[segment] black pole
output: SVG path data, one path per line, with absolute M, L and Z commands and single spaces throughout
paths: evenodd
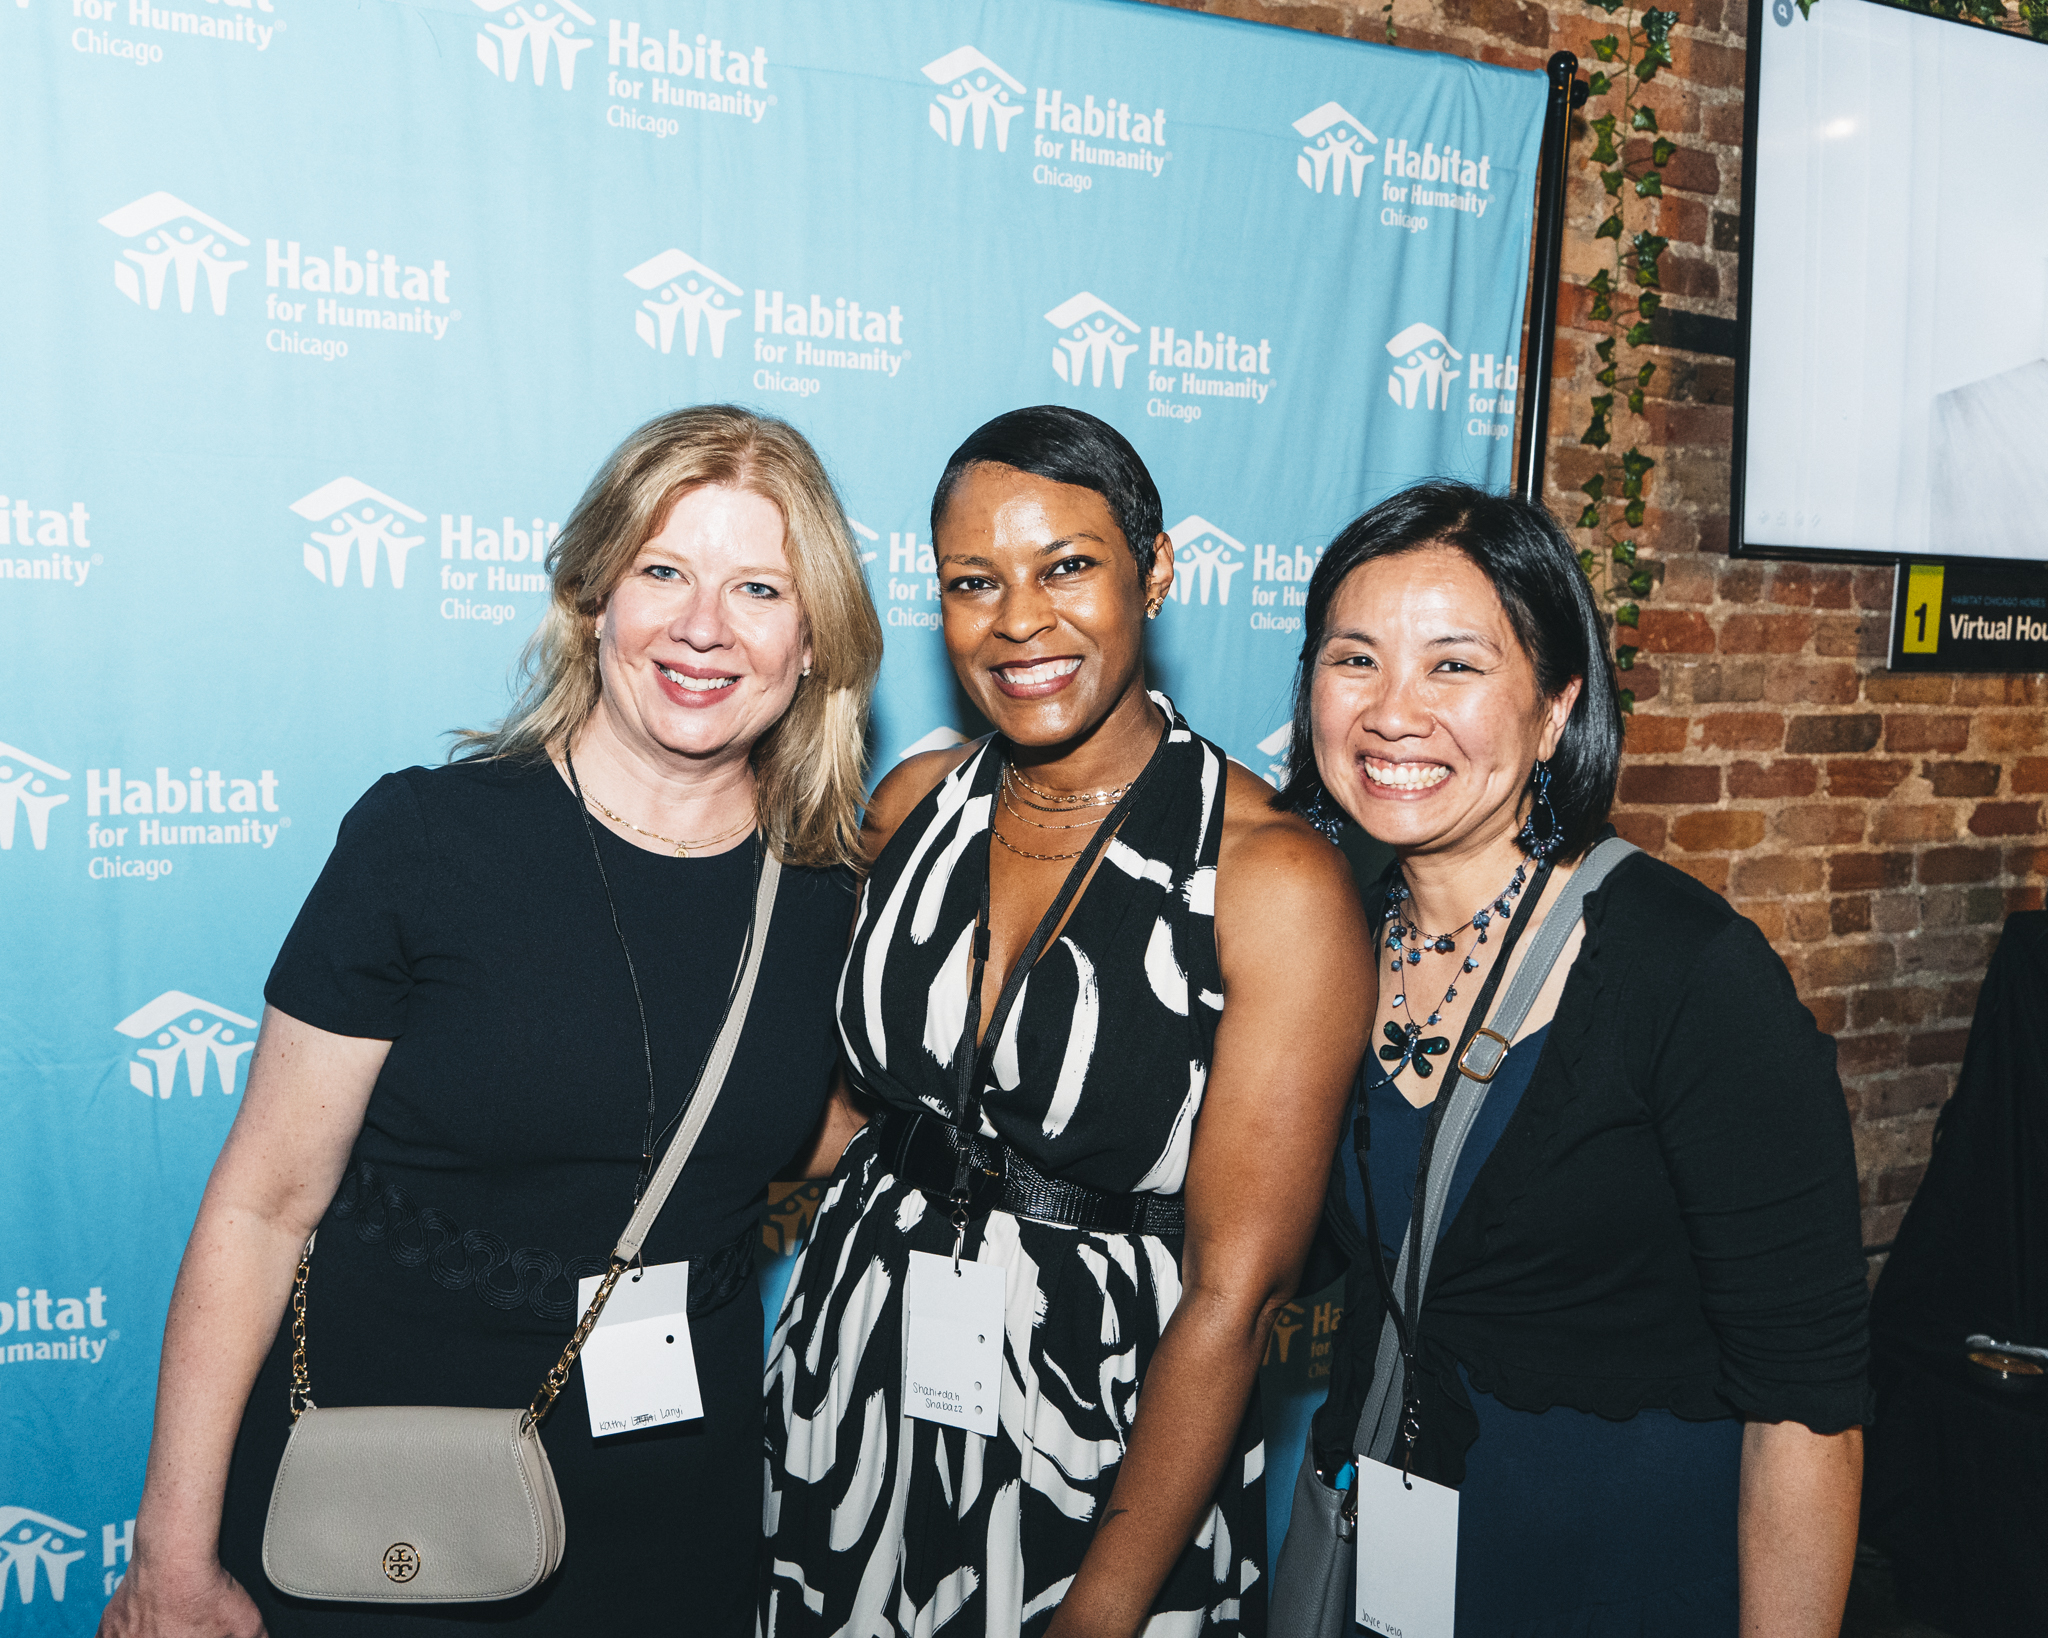
M 1520 385 L 1524 408 L 1517 462 L 1516 492 L 1523 498 L 1541 504 L 1566 199 L 1571 110 L 1584 101 L 1585 88 L 1574 80 L 1578 63 L 1574 54 L 1560 51 L 1547 64 L 1550 87 L 1540 150 L 1536 231 L 1530 290 L 1528 351 Z

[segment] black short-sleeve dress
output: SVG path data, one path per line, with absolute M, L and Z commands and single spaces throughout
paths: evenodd
M 573 1328 L 576 1278 L 600 1270 L 629 1213 L 645 1131 L 647 1077 L 632 987 L 577 802 L 549 762 L 413 768 L 381 779 L 344 820 L 335 850 L 285 943 L 265 991 L 272 1006 L 324 1031 L 393 1041 L 338 1194 L 321 1222 L 308 1293 L 308 1355 L 319 1404 L 519 1405 L 527 1402 Z M 762 1323 L 752 1256 L 765 1186 L 816 1126 L 835 1059 L 832 997 L 855 903 L 845 872 L 786 868 L 746 1029 L 716 1109 L 644 1249 L 648 1263 L 690 1259 L 691 1333 L 706 1415 L 700 1422 L 594 1442 L 577 1370 L 543 1428 L 567 1519 L 567 1554 L 558 1574 L 521 1600 L 442 1611 L 306 1603 L 280 1596 L 262 1576 L 260 1546 L 271 1486 L 288 1432 L 289 1328 L 283 1326 L 256 1383 L 234 1452 L 223 1524 L 222 1560 L 258 1601 L 273 1634 L 462 1631 L 498 1624 L 526 1633 L 633 1631 L 748 1633 L 760 1553 Z M 679 1113 L 714 1036 L 752 913 L 755 848 L 687 860 L 648 853 L 598 827 L 598 843 L 647 1005 L 661 1127 Z

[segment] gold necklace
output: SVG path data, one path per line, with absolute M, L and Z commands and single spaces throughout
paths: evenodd
M 731 840 L 755 827 L 758 816 L 750 814 L 746 820 L 719 835 L 700 840 L 681 840 L 638 826 L 612 810 L 596 798 L 585 793 L 585 800 L 612 823 L 675 848 L 675 856 L 681 858 Z
M 1120 800 L 1130 790 L 1131 781 L 1116 787 L 1093 791 L 1068 792 L 1050 791 L 1036 786 L 1018 771 L 1013 763 L 1005 762 L 1004 771 L 1024 791 L 1051 805 L 1048 811 L 1089 806 L 1109 806 Z
M 1011 793 L 1008 782 L 999 783 L 999 795 L 1003 808 L 1019 821 L 1033 828 L 1056 830 L 1092 829 L 1097 827 L 1102 821 L 1100 817 L 1069 824 L 1050 823 L 1034 819 L 1018 809 L 1011 799 Z M 1071 809 L 1054 809 L 1040 808 L 1039 811 L 1078 811 Z
M 1070 851 L 1054 853 L 1038 853 L 1024 850 L 1004 837 L 1000 831 L 991 825 L 990 833 L 996 841 L 1017 856 L 1038 861 L 1060 861 L 1076 858 L 1086 849 L 1087 843 Z

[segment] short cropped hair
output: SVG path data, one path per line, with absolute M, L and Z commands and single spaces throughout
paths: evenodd
M 786 422 L 731 405 L 705 405 L 669 412 L 636 429 L 605 459 L 549 553 L 550 604 L 521 661 L 525 687 L 510 714 L 493 728 L 458 733 L 457 759 L 541 757 L 574 734 L 596 706 L 601 692 L 595 620 L 647 541 L 661 529 L 677 499 L 700 486 L 723 485 L 766 498 L 781 512 L 797 605 L 811 649 L 812 666 L 787 710 L 752 747 L 759 817 L 768 847 L 787 865 L 861 867 L 859 828 L 864 799 L 868 707 L 882 655 L 882 635 L 853 535 L 831 481 L 810 442 Z
M 969 436 L 950 457 L 934 492 L 930 519 L 933 539 L 955 488 L 971 466 L 983 463 L 1004 465 L 1051 481 L 1090 489 L 1103 497 L 1143 577 L 1150 573 L 1163 517 L 1162 503 L 1154 480 L 1130 442 L 1111 425 L 1087 413 L 1061 405 L 1042 405 L 1014 410 L 990 420 Z
M 1605 625 L 1586 577 L 1563 531 L 1545 509 L 1514 496 L 1495 494 L 1461 483 L 1433 479 L 1377 503 L 1339 533 L 1323 556 L 1309 584 L 1304 611 L 1305 634 L 1294 691 L 1293 736 L 1282 806 L 1305 810 L 1324 789 L 1314 757 L 1310 705 L 1313 679 L 1334 598 L 1345 579 L 1365 563 L 1437 545 L 1461 551 L 1491 584 L 1533 669 L 1541 697 L 1553 700 L 1577 677 L 1583 684 L 1549 764 L 1552 777 L 1550 796 L 1562 830 L 1557 857 L 1574 860 L 1591 845 L 1612 807 L 1619 771 L 1623 729 L 1618 692 L 1607 653 Z

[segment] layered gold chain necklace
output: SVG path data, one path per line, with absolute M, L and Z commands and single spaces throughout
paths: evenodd
M 1064 792 L 1046 790 L 1031 783 L 1012 764 L 1005 762 L 997 791 L 1005 811 L 1021 823 L 1036 829 L 1058 831 L 1095 831 L 1107 814 L 1071 823 L 1054 823 L 1032 818 L 1016 804 L 1020 803 L 1039 812 L 1069 814 L 1092 808 L 1112 808 L 1130 789 L 1129 784 L 1094 791 Z M 1044 862 L 1073 859 L 1086 849 L 1086 840 L 1070 851 L 1043 853 L 1029 851 L 1008 840 L 992 822 L 991 834 L 1001 846 L 1019 857 Z

